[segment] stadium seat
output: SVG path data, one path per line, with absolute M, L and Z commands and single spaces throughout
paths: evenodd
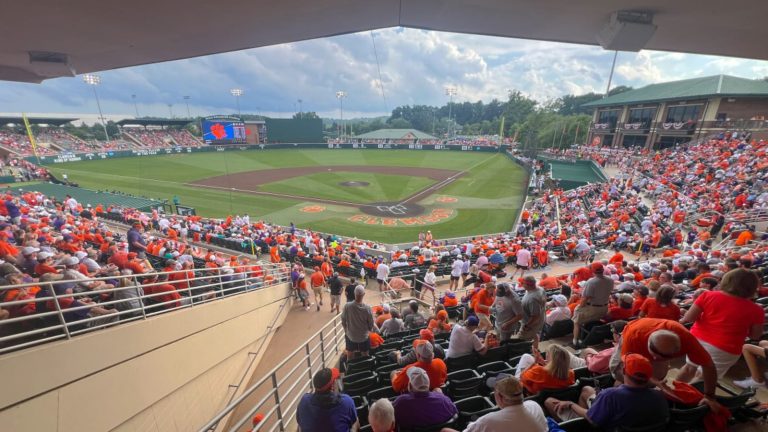
M 449 372 L 453 371 L 457 371 L 474 368 L 475 360 L 475 353 L 471 353 L 464 356 L 447 358 L 445 360 L 446 365 Z
M 532 341 L 525 341 L 509 340 L 503 342 L 502 345 L 506 345 L 508 350 L 508 358 L 511 358 L 519 356 L 523 354 L 530 354 L 532 351 Z
M 367 401 L 371 404 L 377 400 L 384 398 L 389 399 L 393 399 L 399 395 L 395 392 L 391 385 L 387 386 L 383 387 L 372 390 L 367 393 L 366 396 Z
M 643 426 L 635 426 L 621 425 L 616 428 L 617 432 L 664 432 L 668 430 L 668 422 L 665 418 L 665 420 L 656 422 L 655 423 Z
M 448 394 L 453 401 L 474 395 L 477 395 L 480 387 L 483 382 L 483 377 L 476 371 L 471 368 L 448 373 L 446 384 Z
M 476 356 L 476 364 L 479 365 L 507 360 L 508 356 L 508 345 L 501 345 L 501 346 L 487 350 L 485 354 Z
M 703 430 L 703 422 L 704 418 L 709 412 L 709 407 L 706 405 L 702 405 L 691 408 L 670 408 L 670 419 L 666 429 L 673 432 L 695 431 Z
M 573 333 L 573 328 L 574 324 L 572 320 L 568 319 L 569 320 L 563 320 L 557 321 L 551 326 L 545 324 L 542 334 L 541 341 L 566 336 Z
M 401 368 L 397 363 L 393 363 L 376 368 L 376 372 L 379 382 L 383 385 L 387 385 L 391 383 L 391 379 L 390 377 L 392 372 Z
M 600 429 L 592 425 L 589 421 L 584 418 L 578 418 L 559 423 L 557 426 L 565 432 L 588 432 L 599 431 Z
M 345 375 L 352 375 L 360 372 L 373 370 L 374 368 L 375 361 L 374 357 L 369 356 L 347 361 Z
M 580 342 L 581 346 L 592 346 L 601 344 L 605 342 L 605 340 L 613 338 L 612 336 L 610 324 L 599 324 L 591 327 L 585 326 L 582 327 L 582 338 Z
M 544 408 L 544 401 L 548 398 L 552 397 L 564 401 L 578 402 L 578 400 L 580 395 L 581 387 L 578 382 L 568 387 L 557 389 L 543 389 L 536 394 L 526 398 L 526 400 L 531 400 L 536 402 Z
M 410 429 L 411 432 L 440 432 L 444 428 L 452 428 L 455 424 L 459 417 L 458 413 L 451 418 L 447 421 L 440 424 L 432 425 L 431 426 L 417 427 Z M 400 429 L 401 432 L 408 431 L 408 429 Z
M 369 404 L 365 396 L 352 396 L 353 403 L 354 403 L 359 421 L 361 426 L 367 424 L 368 424 L 368 408 Z
M 467 424 L 476 420 L 480 417 L 491 412 L 498 410 L 494 403 L 489 398 L 481 396 L 472 396 L 456 401 L 455 404 L 459 414 L 458 418 L 455 423 L 455 427 L 462 431 L 467 425 Z
M 378 376 L 372 371 L 368 371 L 366 372 L 362 372 L 351 375 L 344 376 L 342 380 L 342 386 L 343 392 L 351 396 L 365 395 L 367 393 L 378 385 Z

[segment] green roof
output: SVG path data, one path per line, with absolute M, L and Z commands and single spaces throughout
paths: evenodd
M 711 76 L 649 85 L 641 88 L 628 91 L 584 104 L 581 107 L 593 107 L 647 103 L 668 100 L 691 99 L 705 98 L 715 96 L 768 97 L 768 82 L 761 80 L 757 80 L 725 75 Z
M 415 129 L 380 129 L 375 131 L 369 132 L 364 134 L 356 135 L 355 138 L 364 139 L 438 139 L 433 136 Z

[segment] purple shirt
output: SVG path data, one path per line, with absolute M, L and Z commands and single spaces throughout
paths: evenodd
M 456 406 L 447 396 L 442 393 L 433 391 L 431 392 L 421 392 L 417 393 L 411 392 L 403 394 L 397 397 L 393 404 L 397 426 L 401 429 L 410 429 L 416 427 L 422 427 L 441 424 L 449 420 L 458 412 Z

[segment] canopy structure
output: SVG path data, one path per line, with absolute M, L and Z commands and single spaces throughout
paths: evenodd
M 69 118 L 47 117 L 26 117 L 30 124 L 56 126 L 61 126 L 74 121 L 78 120 L 78 118 Z M 2 116 L 0 119 L 0 126 L 11 124 L 20 125 L 18 124 L 23 124 L 23 117 L 19 116 Z
M 175 126 L 179 127 L 184 126 L 194 121 L 193 119 L 174 119 L 152 118 L 138 118 L 134 119 L 126 119 L 118 121 L 116 124 L 120 126 Z
M 407 139 L 437 139 L 436 137 L 415 129 L 381 129 L 354 136 L 357 139 L 388 139 L 392 140 Z
M 596 45 L 598 35 L 610 23 L 612 14 L 618 11 L 642 11 L 652 13 L 655 32 L 639 47 L 646 49 L 768 59 L 764 43 L 768 36 L 768 26 L 762 25 L 761 19 L 768 15 L 768 1 L 735 0 L 727 4 L 712 0 L 597 0 L 583 1 L 561 0 L 325 0 L 288 0 L 274 1 L 230 0 L 226 2 L 187 0 L 112 2 L 108 4 L 91 0 L 42 0 L 34 2 L 6 2 L 2 15 L 18 19 L 6 19 L 0 27 L 0 79 L 41 83 L 45 79 L 205 55 L 375 29 L 402 27 Z

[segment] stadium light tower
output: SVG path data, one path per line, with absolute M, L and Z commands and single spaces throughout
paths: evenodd
M 184 95 L 183 98 L 185 102 L 187 110 L 188 118 L 191 118 L 190 110 L 189 105 L 189 101 L 191 97 Z
M 348 94 L 344 91 L 337 91 L 336 96 L 339 101 L 340 105 L 340 116 L 339 135 L 339 139 L 341 140 L 343 136 L 343 132 L 345 131 L 344 127 L 343 118 L 343 100 L 347 95 Z
M 94 94 L 97 104 L 100 119 L 105 133 L 106 141 L 110 140 L 107 130 L 106 125 L 102 111 L 100 106 L 100 102 L 98 96 L 96 88 L 100 83 L 100 76 L 93 74 L 86 74 L 82 77 L 85 83 L 92 86 Z
M 172 119 L 173 117 L 173 112 L 172 107 L 173 109 L 173 104 L 169 103 L 167 105 L 169 109 L 170 118 Z
M 139 112 L 137 107 L 136 96 L 137 95 L 133 94 L 132 93 L 131 97 L 134 105 L 136 116 L 137 119 L 139 116 Z
M 445 89 L 445 93 L 449 98 L 449 124 L 448 139 L 450 140 L 452 136 L 453 123 L 452 122 L 452 102 L 453 98 L 457 93 L 457 88 L 453 86 L 447 86 Z
M 243 117 L 241 115 L 239 100 L 239 99 L 243 94 L 243 90 L 239 88 L 234 88 L 230 90 L 230 93 L 235 97 L 236 101 L 237 108 L 238 114 L 239 117 Z

